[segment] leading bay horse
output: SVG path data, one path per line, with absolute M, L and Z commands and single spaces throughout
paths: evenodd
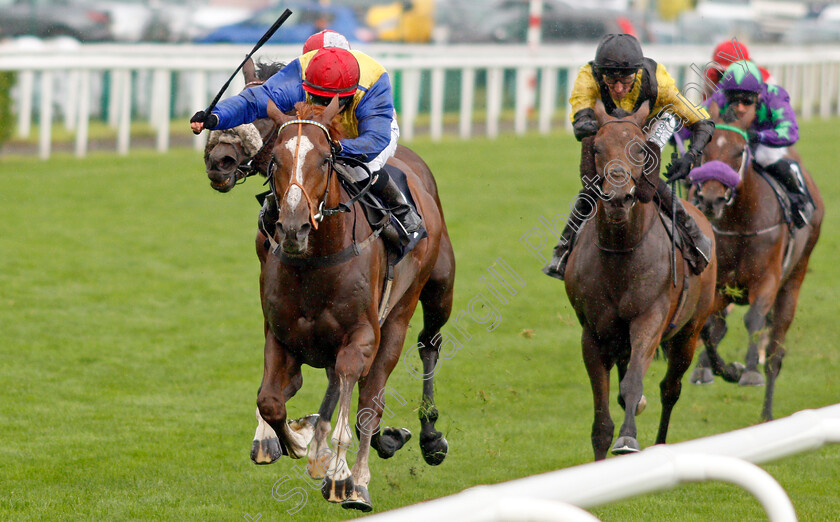
M 582 350 L 594 397 L 594 419 L 591 436 L 595 459 L 604 459 L 613 437 L 614 425 L 609 412 L 610 371 L 617 365 L 620 382 L 619 403 L 625 410 L 625 418 L 612 451 L 615 455 L 640 451 L 636 436 L 635 416 L 643 407 L 643 378 L 660 343 L 667 354 L 668 369 L 661 383 L 662 410 L 656 443 L 665 443 L 671 412 L 681 392 L 681 378 L 690 365 L 700 331 L 710 312 L 714 297 L 716 267 L 714 257 L 702 274 L 694 276 L 681 255 L 676 253 L 675 275 L 670 268 L 672 247 L 667 231 L 652 200 L 659 177 L 659 151 L 655 144 L 647 141 L 641 127 L 650 109 L 645 104 L 634 114 L 621 118 L 608 116 L 599 100 L 595 109 L 600 128 L 591 144 L 584 143 L 581 162 L 581 175 L 597 181 L 601 194 L 594 211 L 595 216 L 584 224 L 568 261 L 565 281 L 567 294 L 582 326 Z M 711 226 L 699 211 L 686 203 L 686 209 L 710 238 Z
M 746 133 L 755 118 L 755 106 L 740 118 L 730 111 L 717 120 L 715 133 L 703 152 L 703 163 L 711 167 L 714 161 L 724 175 L 696 183 L 691 190 L 691 198 L 712 223 L 716 239 L 718 264 L 717 293 L 713 313 L 702 335 L 706 350 L 692 376 L 692 382 L 712 382 L 711 373 L 745 386 L 761 386 L 765 380 L 758 371 L 760 338 L 769 325 L 770 333 L 765 364 L 766 386 L 761 418 L 765 420 L 772 420 L 774 385 L 780 371 L 785 351 L 784 340 L 793 319 L 800 289 L 807 270 L 809 258 L 818 240 L 825 208 L 819 191 L 810 175 L 802 169 L 816 208 L 809 224 L 801 229 L 793 229 L 786 225 L 782 210 L 772 186 L 753 167 Z M 726 365 L 716 349 L 726 332 L 724 309 L 731 303 L 750 306 L 744 318 L 749 337 L 745 368 L 731 364 Z M 733 179 L 728 187 L 720 180 Z
M 349 198 L 334 173 L 331 142 L 341 139 L 341 129 L 333 121 L 339 109 L 336 97 L 326 109 L 303 103 L 296 105 L 297 116 L 283 114 L 270 102 L 268 114 L 279 128 L 272 152 L 276 168 L 269 178 L 279 206 L 279 217 L 267 252 L 258 235 L 257 247 L 261 260 L 260 291 L 265 324 L 265 370 L 257 401 L 259 415 L 278 436 L 282 452 L 297 458 L 307 455 L 309 475 L 322 480 L 322 493 L 327 500 L 365 511 L 371 510 L 368 458 L 371 445 L 381 445 L 380 425 L 387 379 L 399 359 L 409 322 L 419 301 L 423 304 L 424 326 L 418 338 L 424 368 L 421 448 L 428 464 L 440 464 L 449 446 L 434 426 L 437 416 L 433 398 L 433 380 L 441 337 L 439 333 L 451 313 L 454 278 L 454 257 L 433 175 L 420 157 L 404 148 L 402 156 L 388 161 L 404 172 L 428 234 L 396 267 L 393 286 L 387 302 L 382 302 L 384 282 L 388 268 L 385 247 L 368 224 L 356 202 L 350 212 L 333 212 Z M 337 397 L 326 396 L 319 415 L 288 422 L 285 405 L 302 385 L 301 365 L 325 368 L 335 377 Z M 359 384 L 358 413 L 355 424 L 350 415 L 352 391 Z M 331 439 L 336 449 L 330 448 L 327 439 L 336 398 L 339 411 Z M 358 449 L 352 471 L 347 462 L 348 450 Z M 353 436 L 353 425 L 359 435 L 358 446 Z

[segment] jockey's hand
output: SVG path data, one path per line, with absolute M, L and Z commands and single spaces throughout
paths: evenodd
M 665 177 L 671 182 L 686 178 L 690 172 L 695 160 L 695 154 L 691 150 L 682 156 L 678 158 L 668 165 L 666 169 Z
M 754 130 L 751 129 L 747 131 L 747 132 L 749 143 L 750 144 L 758 144 L 760 140 L 760 137 L 758 132 Z
M 190 120 L 192 130 L 194 134 L 199 134 L 204 129 L 213 129 L 219 124 L 219 120 L 217 115 L 213 114 L 206 115 L 204 111 L 197 111 Z

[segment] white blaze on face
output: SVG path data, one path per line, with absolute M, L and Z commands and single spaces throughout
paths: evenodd
M 716 142 L 717 147 L 721 148 L 726 142 L 726 138 L 723 136 L 719 136 Z
M 293 180 L 302 186 L 303 182 L 303 166 L 308 152 L 312 150 L 314 146 L 306 136 L 302 136 L 298 147 L 298 136 L 287 141 L 285 146 L 291 153 L 293 158 L 297 155 L 297 162 L 293 169 Z M 301 199 L 302 194 L 300 188 L 296 185 L 292 185 L 289 189 L 287 193 L 286 203 L 292 211 L 294 210 Z

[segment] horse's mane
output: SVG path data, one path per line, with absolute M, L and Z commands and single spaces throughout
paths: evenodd
M 282 62 L 267 62 L 259 61 L 255 66 L 256 75 L 259 80 L 265 81 L 285 67 L 286 64 Z
M 303 102 L 298 102 L 293 110 L 287 113 L 301 119 L 314 119 L 323 113 L 326 107 Z M 332 121 L 326 125 L 330 132 L 330 136 L 333 141 L 338 141 L 344 138 L 346 134 L 339 112 Z
M 629 112 L 621 108 L 616 108 L 610 115 L 618 119 L 623 119 L 629 117 L 632 113 Z

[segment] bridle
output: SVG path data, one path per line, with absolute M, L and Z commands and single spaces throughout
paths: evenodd
M 714 128 L 734 132 L 744 138 L 745 142 L 744 148 L 741 155 L 741 159 L 739 169 L 737 170 L 739 182 L 743 180 L 744 174 L 751 160 L 749 142 L 749 138 L 746 132 L 739 128 L 725 124 L 716 124 Z M 725 206 L 730 206 L 734 203 L 734 199 L 736 191 L 735 188 L 727 187 L 725 194 Z M 698 184 L 695 193 L 696 197 L 702 197 L 702 186 Z
M 277 130 L 277 138 L 286 127 L 293 125 L 298 125 L 297 139 L 293 158 L 293 165 L 297 166 L 301 139 L 304 125 L 314 125 L 324 132 L 330 145 L 330 154 L 328 160 L 328 169 L 326 189 L 323 197 L 317 206 L 317 212 L 315 212 L 316 205 L 314 205 L 312 199 L 304 187 L 295 180 L 295 170 L 292 171 L 289 185 L 284 192 L 282 199 L 277 199 L 276 180 L 275 175 L 277 168 L 277 164 L 273 156 L 269 165 L 267 182 L 271 193 L 274 197 L 279 207 L 281 201 L 285 201 L 288 193 L 292 186 L 296 186 L 302 192 L 310 207 L 310 220 L 316 231 L 319 223 L 325 218 L 344 212 L 349 212 L 354 204 L 369 191 L 374 179 L 367 166 L 362 162 L 353 158 L 336 155 L 329 129 L 323 124 L 317 121 L 297 118 L 284 123 Z M 366 170 L 368 175 L 368 183 L 346 203 L 339 202 L 337 206 L 330 208 L 325 208 L 329 193 L 332 175 L 335 170 L 335 163 L 337 159 Z
M 639 124 L 634 121 L 621 119 L 615 119 L 604 122 L 600 127 L 602 128 L 609 124 L 622 123 L 630 124 L 636 127 L 644 134 L 644 132 Z M 604 193 L 602 187 L 595 183 L 595 189 L 602 200 L 609 200 L 610 198 L 608 195 Z M 628 193 L 633 199 L 632 207 L 638 202 L 635 194 L 637 186 L 637 183 L 634 179 L 634 185 Z M 646 176 L 642 174 L 641 178 L 647 182 L 650 183 Z M 611 175 L 607 173 L 605 168 L 605 174 L 608 178 Z M 606 165 L 608 165 L 616 160 L 613 160 Z

